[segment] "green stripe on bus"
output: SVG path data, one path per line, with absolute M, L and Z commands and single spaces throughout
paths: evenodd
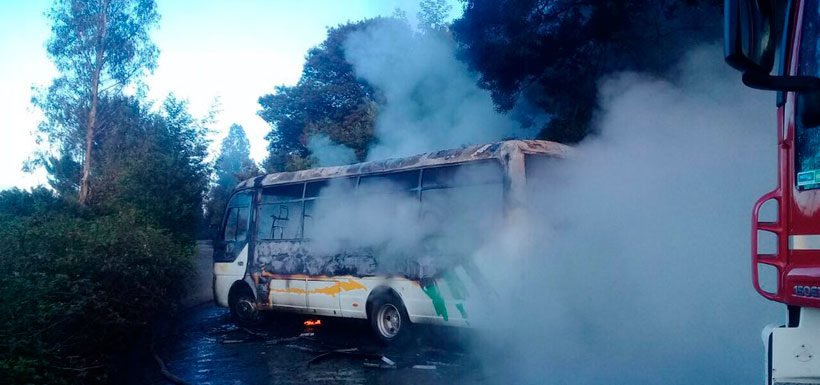
M 428 285 L 422 285 L 422 289 L 427 296 L 431 298 L 436 314 L 441 316 L 445 321 L 448 321 L 448 315 L 444 299 L 442 297 L 434 281 L 433 281 Z

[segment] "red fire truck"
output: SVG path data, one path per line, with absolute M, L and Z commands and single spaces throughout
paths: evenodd
M 778 133 L 778 179 L 776 188 L 759 199 L 754 207 L 752 219 L 752 274 L 754 287 L 765 298 L 785 304 L 787 317 L 784 325 L 767 327 L 763 333 L 766 356 L 767 384 L 820 384 L 820 53 L 818 37 L 820 30 L 820 0 L 725 0 L 724 52 L 727 63 L 741 71 L 744 84 L 750 87 L 777 92 L 776 104 Z

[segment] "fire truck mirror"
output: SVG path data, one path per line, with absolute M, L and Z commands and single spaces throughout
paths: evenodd
M 812 92 L 804 92 L 798 94 L 797 104 L 799 124 L 800 124 L 802 128 L 813 128 L 820 127 L 820 91 L 814 91 Z
M 778 222 L 779 205 L 777 199 L 769 199 L 762 205 L 758 213 L 758 222 L 765 223 L 774 223 Z
M 761 290 L 767 293 L 772 294 L 777 294 L 778 288 L 778 269 L 774 266 L 762 263 L 758 263 L 757 268 L 758 280 L 758 284 Z
M 726 62 L 733 67 L 743 72 L 749 71 L 758 73 L 769 74 L 773 68 L 775 55 L 775 44 L 776 40 L 774 28 L 775 2 L 771 0 L 726 0 L 724 10 L 724 53 Z
M 762 257 L 770 256 L 771 257 L 776 257 L 778 252 L 778 238 L 777 234 L 769 231 L 761 230 L 757 230 L 757 254 Z

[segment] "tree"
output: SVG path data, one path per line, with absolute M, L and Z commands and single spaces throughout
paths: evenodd
M 98 133 L 95 143 L 92 180 L 96 190 L 85 207 L 56 195 L 50 189 L 40 188 L 28 192 L 9 190 L 0 193 L 0 290 L 11 295 L 5 313 L 0 314 L 0 336 L 8 347 L 0 350 L 0 378 L 12 383 L 44 383 L 89 384 L 117 382 L 112 361 L 146 333 L 150 322 L 168 313 L 182 297 L 188 279 L 193 273 L 190 267 L 195 232 L 202 212 L 202 200 L 210 173 L 207 161 L 206 123 L 191 116 L 184 101 L 169 97 L 158 110 L 136 98 L 119 95 L 100 99 L 100 119 L 112 122 L 110 128 Z M 15 309 L 37 303 L 37 311 L 13 317 Z
M 626 70 L 659 73 L 667 70 L 694 44 L 719 39 L 721 15 L 719 0 L 635 0 L 613 1 L 535 0 L 465 0 L 465 11 L 462 17 L 454 22 L 452 29 L 464 60 L 481 75 L 480 85 L 491 91 L 495 102 L 501 110 L 511 110 L 519 98 L 524 98 L 554 117 L 539 135 L 544 138 L 565 142 L 577 142 L 587 134 L 597 98 L 597 82 L 604 74 Z
M 133 83 L 145 72 L 155 68 L 158 51 L 148 36 L 149 29 L 157 24 L 159 18 L 154 0 L 57 0 L 47 15 L 52 23 L 52 35 L 47 44 L 47 52 L 61 74 L 48 89 L 34 98 L 33 103 L 43 110 L 45 119 L 38 129 L 58 155 L 47 152 L 39 155 L 39 162 L 54 169 L 72 169 L 71 162 L 83 163 L 79 184 L 79 203 L 86 204 L 90 196 L 93 155 L 95 144 L 101 132 L 109 128 L 112 123 L 101 118 L 100 103 L 104 97 L 120 94 L 123 88 Z M 57 176 L 60 180 L 55 182 L 63 188 L 72 184 L 61 179 L 73 177 L 73 172 Z
M 148 224 L 131 209 L 111 215 L 89 215 L 89 209 L 55 195 L 45 187 L 30 191 L 12 190 L 0 191 L 0 289 L 5 294 L 0 312 L 0 338 L 4 342 L 0 354 L 0 376 L 5 384 L 103 384 L 118 383 L 119 356 L 133 349 L 133 345 L 146 338 L 149 323 L 165 316 L 181 299 L 192 275 L 190 244 L 181 243 L 165 230 Z
M 418 22 L 418 29 L 424 31 L 428 30 L 437 31 L 442 31 L 448 29 L 448 24 L 447 19 L 452 8 L 452 6 L 445 0 L 421 0 L 420 4 L 420 10 L 417 14 Z
M 206 123 L 191 116 L 187 109 L 187 103 L 170 95 L 163 103 L 159 112 L 153 113 L 135 97 L 119 97 L 102 99 L 104 117 L 117 123 L 99 135 L 94 154 L 94 173 L 95 193 L 88 202 L 103 212 L 113 212 L 132 209 L 141 214 L 148 222 L 167 230 L 180 239 L 193 239 L 202 216 L 202 205 L 210 174 L 210 166 L 205 160 L 207 156 Z
M 258 167 L 250 158 L 250 144 L 242 126 L 234 124 L 230 127 L 228 134 L 221 144 L 220 152 L 215 164 L 214 170 L 215 174 L 214 181 L 211 185 L 206 204 L 205 221 L 208 227 L 212 232 L 219 227 L 230 194 L 239 182 L 257 175 L 261 172 Z
M 272 131 L 265 137 L 269 141 L 267 158 L 263 167 L 269 172 L 300 169 L 310 167 L 309 152 L 306 146 L 309 136 L 320 134 L 327 136 L 335 143 L 351 147 L 361 161 L 365 158 L 369 144 L 374 140 L 373 132 L 375 112 L 379 103 L 377 92 L 371 85 L 356 76 L 352 66 L 345 58 L 343 43 L 350 33 L 360 30 L 381 19 L 373 19 L 329 28 L 326 41 L 308 51 L 301 78 L 295 86 L 276 86 L 273 93 L 259 97 L 260 110 L 259 115 L 271 125 Z

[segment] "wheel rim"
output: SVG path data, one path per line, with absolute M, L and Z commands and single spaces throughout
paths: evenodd
M 401 326 L 401 315 L 397 307 L 392 304 L 384 304 L 380 309 L 377 315 L 377 325 L 380 333 L 387 338 L 393 338 L 399 333 Z
M 247 298 L 240 298 L 236 304 L 236 313 L 239 318 L 245 320 L 251 320 L 255 318 L 257 311 L 255 303 L 251 299 Z

